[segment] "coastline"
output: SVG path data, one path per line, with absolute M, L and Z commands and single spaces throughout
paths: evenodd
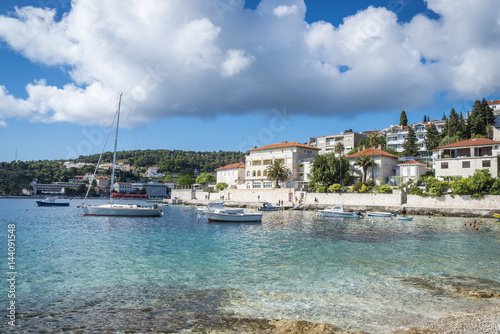
M 474 217 L 479 218 L 492 219 L 494 213 L 500 211 L 500 209 L 496 209 L 492 208 L 488 209 L 480 209 L 462 208 L 458 207 L 454 208 L 444 207 L 420 207 L 404 205 L 344 205 L 345 210 L 350 211 L 362 211 L 360 212 L 372 211 L 393 212 L 398 214 L 432 216 L 457 217 Z M 223 206 L 238 208 L 256 209 L 266 202 L 251 202 L 225 201 Z M 313 211 L 331 208 L 332 204 L 302 204 L 292 210 L 305 211 Z M 204 206 L 209 202 L 215 202 L 208 200 L 183 200 L 181 205 L 194 206 Z M 284 207 L 292 208 L 292 202 L 285 202 Z

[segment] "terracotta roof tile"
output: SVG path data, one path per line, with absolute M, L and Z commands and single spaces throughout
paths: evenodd
M 461 147 L 479 146 L 488 145 L 493 145 L 500 144 L 500 141 L 494 141 L 489 139 L 483 138 L 472 138 L 474 139 L 469 139 L 437 147 L 436 149 L 446 148 Z
M 231 164 L 214 169 L 217 170 L 232 169 L 237 168 L 245 168 L 245 164 L 243 163 L 237 163 L 235 164 Z
M 376 156 L 385 156 L 389 157 L 398 158 L 399 157 L 395 155 L 377 148 L 375 148 L 373 152 L 373 155 Z M 356 158 L 359 156 L 369 155 L 370 157 L 372 154 L 372 148 L 369 148 L 353 154 L 346 157 L 349 158 Z
M 292 147 L 299 147 L 304 148 L 318 150 L 318 151 L 322 149 L 319 148 L 296 142 L 290 142 L 284 141 L 284 142 L 277 144 L 273 144 L 255 148 L 247 150 L 247 151 L 264 150 L 279 148 Z
M 416 160 L 413 159 L 406 162 L 398 164 L 401 165 L 411 165 L 416 164 L 425 165 L 424 163 L 416 161 Z

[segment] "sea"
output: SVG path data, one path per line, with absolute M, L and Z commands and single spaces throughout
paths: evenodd
M 37 207 L 33 199 L 6 199 L 0 199 L 0 268 L 3 278 L 0 291 L 0 333 L 129 333 L 164 332 L 179 333 L 202 332 L 205 327 L 216 328 L 221 319 L 289 319 L 332 324 L 345 330 L 382 333 L 422 324 L 428 320 L 452 314 L 477 312 L 500 303 L 499 299 L 475 299 L 454 292 L 452 286 L 500 292 L 500 224 L 493 219 L 417 216 L 411 221 L 383 218 L 342 219 L 336 218 L 318 218 L 313 211 L 265 212 L 262 223 L 210 223 L 192 206 L 165 206 L 163 218 L 118 218 L 82 216 L 79 199 L 72 199 L 69 207 Z M 90 201 L 97 205 L 105 201 Z

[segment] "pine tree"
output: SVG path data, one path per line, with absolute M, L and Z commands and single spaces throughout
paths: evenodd
M 488 131 L 488 126 L 493 124 L 495 120 L 495 116 L 491 107 L 487 103 L 486 98 L 481 101 L 477 100 L 474 103 L 472 111 L 468 120 L 468 125 L 470 132 L 470 136 L 486 136 Z
M 434 149 L 438 146 L 439 146 L 440 139 L 440 135 L 435 125 L 433 124 L 427 129 L 426 134 L 426 136 L 424 142 L 426 149 L 428 152 Z
M 425 123 L 429 120 L 427 120 L 427 117 L 428 116 L 424 115 L 423 123 Z
M 408 125 L 408 121 L 407 116 L 404 110 L 401 112 L 400 119 L 400 124 L 398 125 L 402 126 L 406 126 Z
M 403 146 L 404 150 L 403 152 L 403 156 L 407 157 L 416 156 L 419 154 L 419 148 L 417 143 L 417 139 L 412 127 L 408 127 L 408 134 L 406 140 L 406 141 Z

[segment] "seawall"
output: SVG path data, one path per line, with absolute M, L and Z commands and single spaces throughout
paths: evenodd
M 283 206 L 301 205 L 296 209 L 303 210 L 314 210 L 327 208 L 340 204 L 344 205 L 346 210 L 395 212 L 399 214 L 426 215 L 456 216 L 467 217 L 492 217 L 494 212 L 500 212 L 500 195 L 487 195 L 482 198 L 474 199 L 467 195 L 445 195 L 438 197 L 423 197 L 416 195 L 408 195 L 401 190 L 393 190 L 392 194 L 368 193 L 316 193 L 306 192 L 294 189 L 228 189 L 217 193 L 209 193 L 198 190 L 172 190 L 172 198 L 181 199 L 184 204 L 191 205 L 204 205 L 208 202 L 224 201 L 226 206 L 249 208 L 256 208 L 266 202 L 276 205 L 279 201 L 283 201 Z

